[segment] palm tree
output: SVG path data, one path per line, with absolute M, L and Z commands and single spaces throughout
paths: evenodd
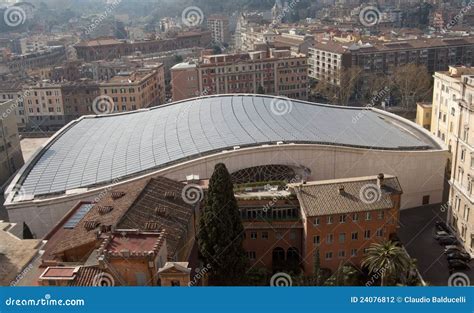
M 367 255 L 361 264 L 369 269 L 370 273 L 380 275 L 381 279 L 381 286 L 385 286 L 387 277 L 391 277 L 396 273 L 404 273 L 409 265 L 410 263 L 410 259 L 403 249 L 391 241 L 387 241 L 380 243 L 374 243 L 368 248 Z

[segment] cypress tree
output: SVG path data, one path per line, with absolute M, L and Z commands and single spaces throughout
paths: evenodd
M 26 223 L 24 221 L 23 224 L 23 239 L 34 239 L 34 237 L 30 229 Z
M 234 194 L 231 177 L 225 165 L 220 163 L 215 166 L 214 171 L 210 179 L 208 191 L 205 206 L 201 213 L 200 220 L 200 229 L 198 235 L 198 242 L 199 254 L 202 261 L 210 266 L 210 278 L 213 283 L 227 285 L 238 284 L 241 280 L 247 268 L 247 260 L 245 252 L 242 246 L 244 229 L 241 221 L 240 214 Z

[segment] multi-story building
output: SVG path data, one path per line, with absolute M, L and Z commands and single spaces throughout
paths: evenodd
M 15 114 L 17 122 L 18 129 L 21 130 L 26 126 L 26 119 L 24 107 L 24 95 L 22 89 L 22 83 L 18 82 L 2 82 L 0 85 L 0 102 L 4 102 L 12 99 L 15 103 Z
M 43 50 L 31 53 L 24 54 L 20 55 L 16 55 L 12 56 L 6 60 L 6 64 L 11 73 L 19 73 L 23 71 L 36 68 L 42 68 L 52 66 L 60 64 L 66 57 L 66 51 L 64 46 L 54 46 L 52 47 L 47 47 Z
M 112 98 L 114 105 L 113 112 L 121 112 L 156 106 L 165 103 L 165 84 L 163 63 L 149 68 L 139 69 L 131 73 L 120 73 L 106 82 L 99 83 L 100 94 Z
M 138 51 L 144 54 L 154 53 L 194 47 L 209 47 L 211 42 L 211 31 L 203 31 L 201 32 L 188 32 L 180 33 L 173 38 L 159 39 L 155 40 L 131 42 L 108 38 L 91 40 L 78 43 L 75 47 L 78 58 L 88 61 L 101 60 L 112 60 L 123 56 L 135 54 Z
M 432 110 L 432 103 L 421 102 L 417 104 L 416 119 L 416 123 L 421 126 L 428 130 L 431 130 Z
M 284 96 L 297 99 L 307 99 L 307 61 L 304 55 L 295 55 L 287 50 L 276 50 L 272 49 L 268 51 L 258 51 L 246 53 L 210 55 L 203 56 L 200 61 L 195 64 L 178 64 L 172 68 L 172 77 L 173 101 L 180 100 L 201 94 L 209 95 L 216 94 L 241 93 L 260 93 Z M 192 90 L 197 85 L 198 89 Z
M 38 278 L 38 285 L 95 286 L 105 283 L 112 285 L 133 286 L 142 285 L 155 286 L 159 284 L 159 271 L 166 266 L 168 259 L 187 262 L 195 257 L 192 253 L 196 231 L 195 207 L 185 202 L 181 196 L 181 192 L 185 184 L 161 177 L 136 184 L 131 188 L 123 188 L 115 189 L 92 202 L 78 202 L 46 237 L 40 262 L 36 262 L 34 273 L 42 273 Z M 103 274 L 105 281 L 93 280 L 94 276 Z M 199 265 L 193 260 L 193 267 Z
M 82 80 L 78 81 L 61 83 L 61 88 L 64 106 L 64 122 L 67 123 L 83 115 L 94 114 L 92 107 L 95 99 L 100 95 L 100 91 L 99 84 L 96 82 L 88 80 Z
M 340 84 L 339 74 L 341 70 L 356 66 L 368 73 L 380 73 L 391 74 L 397 67 L 411 63 L 425 65 L 429 73 L 447 70 L 450 65 L 462 64 L 468 66 L 474 64 L 474 37 L 461 38 L 442 38 L 420 39 L 401 41 L 366 43 L 359 43 L 350 45 L 331 41 L 326 41 L 315 43 L 313 48 L 309 48 L 308 58 L 309 68 L 309 77 L 336 85 Z
M 16 109 L 16 103 L 14 100 L 2 101 L 0 99 L 0 187 L 19 169 L 24 165 L 24 161 L 21 149 L 15 113 Z
M 360 267 L 368 247 L 373 243 L 391 239 L 398 227 L 399 213 L 402 189 L 396 177 L 380 174 L 378 176 L 362 177 L 290 184 L 290 191 L 274 191 L 252 192 L 247 195 L 242 194 L 237 197 L 245 230 L 244 248 L 247 252 L 252 267 L 264 267 L 272 271 L 301 266 L 306 275 L 313 274 L 314 258 L 318 252 L 322 267 L 335 271 L 341 264 L 350 263 Z M 373 192 L 374 198 L 364 198 L 366 193 Z
M 56 130 L 65 125 L 64 114 L 64 106 L 62 90 L 60 84 L 48 83 L 38 83 L 37 85 L 28 87 L 27 92 L 25 90 L 24 104 L 26 124 L 26 130 Z
M 474 178 L 474 68 L 452 67 L 446 72 L 436 72 L 434 77 L 433 111 L 431 125 L 431 132 L 445 142 L 452 155 L 451 160 L 451 170 L 448 218 L 448 223 L 456 232 L 459 239 L 470 254 L 474 257 L 474 209 L 472 209 L 474 202 L 473 186 Z
M 207 18 L 207 27 L 211 32 L 211 37 L 214 42 L 222 43 L 222 44 L 230 42 L 229 19 L 227 16 L 219 15 L 212 15 Z

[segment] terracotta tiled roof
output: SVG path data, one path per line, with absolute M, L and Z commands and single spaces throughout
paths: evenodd
M 76 277 L 74 280 L 69 283 L 69 286 L 95 286 L 95 283 L 100 275 L 104 273 L 105 272 L 101 269 L 95 266 L 91 266 L 89 267 L 80 267 L 79 271 L 77 272 Z
M 308 217 L 368 211 L 393 208 L 394 204 L 391 198 L 391 194 L 401 194 L 402 190 L 397 178 L 393 176 L 386 175 L 382 184 L 382 188 L 377 187 L 377 176 L 322 181 L 313 183 L 290 185 L 295 191 L 302 207 Z

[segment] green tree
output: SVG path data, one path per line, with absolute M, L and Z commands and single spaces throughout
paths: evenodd
M 265 94 L 265 91 L 262 85 L 259 84 L 257 88 L 257 94 Z
M 23 239 L 34 239 L 34 237 L 28 225 L 24 222 L 23 223 Z
M 244 229 L 241 221 L 240 214 L 234 194 L 231 177 L 225 165 L 220 163 L 215 166 L 214 171 L 210 179 L 206 203 L 200 218 L 200 230 L 198 236 L 198 245 L 200 258 L 205 264 L 209 264 L 211 268 L 210 273 L 210 279 L 218 284 L 229 285 L 240 284 L 247 267 L 247 260 L 245 252 L 242 246 Z
M 403 249 L 391 241 L 386 241 L 381 243 L 374 243 L 367 249 L 367 254 L 362 263 L 363 266 L 367 266 L 371 274 L 378 274 L 381 278 L 381 286 L 386 285 L 387 279 L 394 276 L 397 273 L 405 273 L 406 270 L 410 263 L 410 259 Z
M 313 265 L 314 280 L 314 284 L 315 286 L 319 286 L 320 284 L 321 273 L 320 256 L 320 252 L 319 247 L 315 250 L 313 260 L 314 260 Z

